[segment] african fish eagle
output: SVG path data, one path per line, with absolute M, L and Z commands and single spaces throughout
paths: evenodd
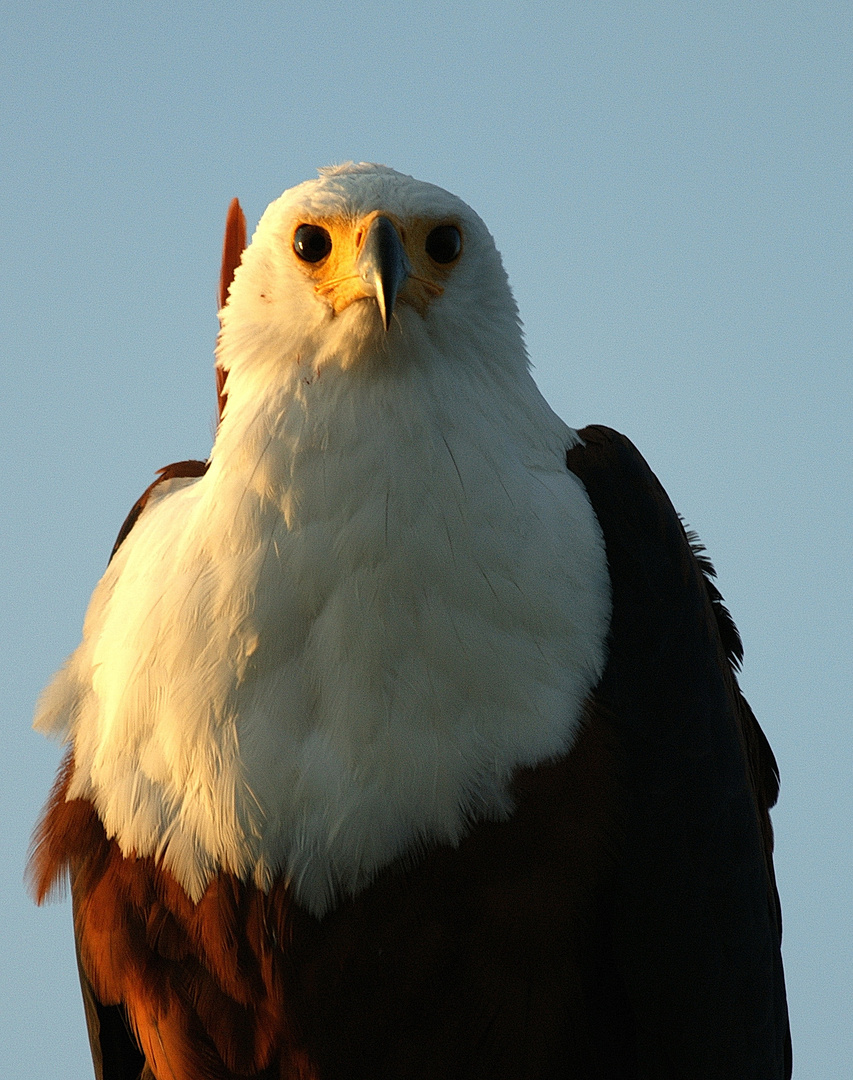
M 39 901 L 69 877 L 81 982 L 96 1073 L 100 1080 L 778 1080 L 791 1074 L 769 809 L 779 788 L 774 756 L 735 680 L 742 646 L 703 556 L 644 460 L 625 437 L 599 425 L 572 431 L 549 408 L 532 380 L 514 301 L 494 242 L 480 218 L 456 196 L 378 165 L 348 163 L 290 190 L 267 208 L 249 248 L 236 201 L 227 225 L 217 362 L 222 415 L 209 461 L 169 465 L 134 507 L 88 608 L 82 642 L 41 697 L 35 727 L 68 743 L 68 752 L 35 838 L 30 872 Z

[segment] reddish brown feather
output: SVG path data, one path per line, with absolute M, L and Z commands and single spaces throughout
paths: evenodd
M 230 288 L 236 269 L 240 264 L 247 239 L 246 220 L 237 198 L 233 198 L 227 212 L 218 295 L 220 309 L 225 306 Z M 218 403 L 218 415 L 221 419 L 227 395 L 225 389 L 226 371 L 216 364 L 216 379 Z
M 30 890 L 37 904 L 41 905 L 46 900 L 59 898 L 64 891 L 69 860 L 68 853 L 69 845 L 76 850 L 84 841 L 85 833 L 90 824 L 91 807 L 82 802 L 66 803 L 66 794 L 74 769 L 73 755 L 69 750 L 62 762 L 41 817 L 33 834 L 27 868 L 27 877 Z
M 36 834 L 30 867 L 33 892 L 41 903 L 69 872 L 72 879 L 76 930 L 82 966 L 102 1004 L 125 1004 L 140 1044 L 155 1075 L 180 1080 L 220 1080 L 260 1074 L 287 1043 L 289 1060 L 299 1062 L 303 1055 L 290 1034 L 280 972 L 281 954 L 275 955 L 265 929 L 282 921 L 270 911 L 286 898 L 282 885 L 268 895 L 223 873 L 213 880 L 199 903 L 194 905 L 171 875 L 150 858 L 123 857 L 116 843 L 108 839 L 93 807 L 83 800 L 65 800 L 73 765 L 70 755 L 64 762 Z M 312 1072 L 283 1063 L 271 1076 L 310 1078 Z

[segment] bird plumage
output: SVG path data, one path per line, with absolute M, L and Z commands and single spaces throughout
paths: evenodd
M 42 698 L 36 726 L 69 742 L 70 752 L 39 831 L 32 869 L 40 898 L 68 868 L 93 1052 L 106 1080 L 136 1076 L 141 1062 L 117 1020 L 125 1012 L 156 1080 L 255 1077 L 784 1077 L 786 1026 L 768 809 L 775 797 L 773 757 L 739 692 L 731 665 L 732 624 L 665 495 L 630 443 L 606 429 L 569 430 L 546 405 L 530 376 L 514 303 L 494 243 L 479 218 L 456 197 L 377 165 L 330 169 L 271 204 L 233 277 L 216 356 L 222 418 L 209 463 L 183 462 L 165 471 L 132 512 L 88 611 L 83 642 Z M 226 242 L 224 277 L 237 260 Z

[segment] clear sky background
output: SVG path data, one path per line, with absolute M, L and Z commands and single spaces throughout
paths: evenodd
M 214 411 L 212 357 L 221 233 L 228 200 L 240 196 L 252 228 L 269 200 L 325 164 L 350 159 L 379 161 L 446 187 L 473 205 L 493 230 L 518 297 L 538 382 L 569 424 L 607 423 L 632 437 L 710 553 L 747 648 L 743 684 L 780 761 L 783 793 L 776 813 L 777 867 L 785 918 L 785 956 L 798 1080 L 850 1077 L 853 1059 L 851 624 L 853 421 L 851 358 L 851 7 L 848 2 L 690 2 L 328 2 L 30 3 L 1 3 L 3 65 L 0 77 L 2 494 L 2 785 L 0 1073 L 6 1080 L 81 1080 L 91 1076 L 67 902 L 36 910 L 21 885 L 28 838 L 61 754 L 29 728 L 35 696 L 79 639 L 85 606 L 125 514 L 160 465 L 209 453 Z

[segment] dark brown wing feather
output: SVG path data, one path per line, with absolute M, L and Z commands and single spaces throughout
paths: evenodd
M 607 428 L 589 427 L 580 432 L 584 444 L 570 450 L 566 462 L 585 485 L 604 534 L 613 593 L 610 657 L 595 698 L 613 719 L 628 807 L 626 843 L 619 859 L 613 911 L 613 943 L 638 1038 L 638 1060 L 642 1076 L 740 1077 L 761 1080 L 791 1076 L 790 1042 L 780 950 L 781 924 L 773 870 L 769 810 L 778 792 L 778 776 L 771 750 L 737 685 L 734 664 L 740 660 L 740 641 L 710 576 L 708 560 L 698 559 L 661 485 L 630 441 Z
M 773 859 L 773 830 L 769 812 L 778 799 L 780 783 L 779 770 L 773 751 L 750 706 L 741 692 L 737 677 L 743 658 L 743 646 L 739 633 L 716 585 L 716 571 L 704 547 L 695 532 L 687 530 L 686 534 L 691 548 L 705 579 L 706 589 L 716 621 L 722 644 L 729 661 L 730 691 L 736 706 L 740 730 L 760 818 L 768 877 L 781 933 L 781 908 L 776 887 Z

